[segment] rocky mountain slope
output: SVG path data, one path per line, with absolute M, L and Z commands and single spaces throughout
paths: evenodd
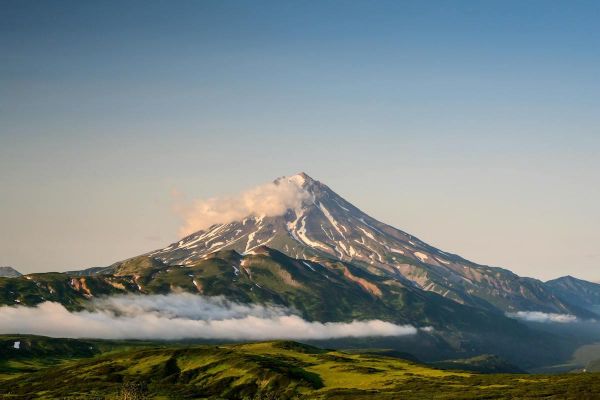
M 244 303 L 274 304 L 286 307 L 310 321 L 344 321 L 378 319 L 425 328 L 414 338 L 392 338 L 385 342 L 378 339 L 368 346 L 383 346 L 412 353 L 424 360 L 435 360 L 457 357 L 467 357 L 483 353 L 494 353 L 525 367 L 543 363 L 558 362 L 571 353 L 571 346 L 530 329 L 501 313 L 461 304 L 432 292 L 424 291 L 415 286 L 377 275 L 350 263 L 324 258 L 317 261 L 297 260 L 269 247 L 258 247 L 250 254 L 243 255 L 231 250 L 223 250 L 184 266 L 168 266 L 148 256 L 139 256 L 120 264 L 113 275 L 108 273 L 85 276 L 51 273 L 30 274 L 19 278 L 0 278 L 0 304 L 33 306 L 48 301 L 58 302 L 73 311 L 90 307 L 90 301 L 96 298 L 120 294 L 164 294 L 184 291 L 209 296 L 223 295 L 232 300 Z M 363 346 L 365 339 L 331 342 L 331 347 Z
M 597 313 L 600 313 L 600 284 L 578 279 L 571 276 L 567 276 L 546 282 L 546 285 L 550 287 L 556 294 L 558 296 L 570 303 Z

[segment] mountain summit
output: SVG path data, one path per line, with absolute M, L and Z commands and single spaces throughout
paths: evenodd
M 164 262 L 189 264 L 215 251 L 231 249 L 241 253 L 250 253 L 259 246 L 268 246 L 295 258 L 310 259 L 321 256 L 362 263 L 401 277 L 397 267 L 399 258 L 405 257 L 417 261 L 427 260 L 429 256 L 421 251 L 435 252 L 437 257 L 430 260 L 438 264 L 439 260 L 454 257 L 435 249 L 408 234 L 381 223 L 370 217 L 338 195 L 327 186 L 303 173 L 295 175 L 276 179 L 274 184 L 289 183 L 296 185 L 299 192 L 304 194 L 304 200 L 298 208 L 286 210 L 281 216 L 249 215 L 239 221 L 223 224 L 216 224 L 205 230 L 200 231 L 186 237 L 182 240 L 152 254 Z
M 326 259 L 351 263 L 372 274 L 438 294 L 459 303 L 505 312 L 536 311 L 585 315 L 589 313 L 560 299 L 539 280 L 520 277 L 505 269 L 479 265 L 456 255 L 440 250 L 405 232 L 374 219 L 337 194 L 326 185 L 302 172 L 292 176 L 279 178 L 274 181 L 276 185 L 284 183 L 295 185 L 303 200 L 298 207 L 288 209 L 280 215 L 273 216 L 259 215 L 249 215 L 238 221 L 213 225 L 207 229 L 196 232 L 165 248 L 148 254 L 164 265 L 192 265 L 216 252 L 230 250 L 243 254 L 252 254 L 266 247 L 277 250 L 295 259 L 317 262 Z

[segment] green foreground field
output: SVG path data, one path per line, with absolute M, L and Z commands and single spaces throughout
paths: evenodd
M 438 369 L 402 359 L 366 353 L 351 353 L 322 349 L 288 341 L 225 345 L 186 345 L 68 340 L 17 336 L 3 336 L 0 351 L 0 398 L 6 399 L 301 399 L 600 399 L 600 374 L 586 373 L 556 375 L 486 374 Z M 11 347 L 16 340 L 20 340 L 20 349 Z

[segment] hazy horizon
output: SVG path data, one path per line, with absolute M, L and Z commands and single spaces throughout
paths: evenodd
M 600 282 L 600 114 L 599 80 L 600 4 L 592 2 L 454 2 L 450 3 L 394 2 L 343 3 L 331 1 L 314 4 L 298 2 L 181 2 L 177 8 L 166 2 L 103 3 L 6 1 L 0 19 L 1 45 L 0 86 L 4 88 L 0 108 L 0 226 L 0 265 L 11 265 L 23 273 L 68 270 L 102 266 L 165 246 L 179 239 L 180 218 L 173 209 L 178 196 L 192 199 L 234 194 L 284 175 L 304 171 L 374 218 L 412 234 L 434 246 L 479 263 L 507 268 L 518 274 L 545 280 L 568 275 Z

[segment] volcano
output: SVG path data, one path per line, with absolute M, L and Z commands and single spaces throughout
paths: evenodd
M 273 182 L 277 185 L 294 185 L 304 200 L 296 207 L 276 216 L 249 215 L 238 221 L 212 225 L 207 229 L 196 232 L 162 249 L 149 253 L 151 257 L 166 265 L 192 265 L 214 253 L 230 250 L 243 255 L 252 254 L 270 248 L 278 251 L 294 259 L 320 263 L 326 260 L 336 260 L 349 263 L 371 274 L 408 286 L 435 293 L 458 303 L 501 312 L 534 311 L 589 316 L 590 312 L 578 306 L 565 302 L 541 281 L 531 278 L 520 277 L 506 269 L 476 264 L 462 257 L 436 248 L 408 233 L 374 219 L 340 196 L 327 186 L 304 173 L 278 178 Z

